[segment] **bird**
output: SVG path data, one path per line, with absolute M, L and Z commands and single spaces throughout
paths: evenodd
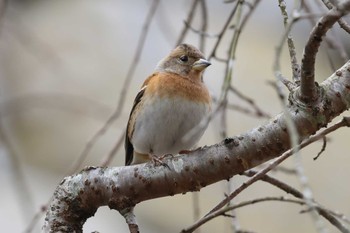
M 192 45 L 188 44 L 180 44 L 158 63 L 154 71 L 144 82 L 134 101 L 127 123 L 125 141 L 125 165 L 133 165 L 147 162 L 152 160 L 156 162 L 163 158 L 163 156 L 176 154 L 182 151 L 189 151 L 199 141 L 207 127 L 208 123 L 204 121 L 211 111 L 211 97 L 207 88 L 203 81 L 203 71 L 212 64 L 206 59 L 201 51 Z M 190 138 L 184 139 L 184 136 L 188 134 L 193 128 L 193 131 Z M 198 126 L 203 121 L 205 125 Z

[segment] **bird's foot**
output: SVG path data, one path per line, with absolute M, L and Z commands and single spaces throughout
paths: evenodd
M 159 157 L 155 155 L 152 155 L 151 158 L 154 165 L 155 166 L 160 166 L 160 165 L 168 168 L 169 170 L 170 168 L 167 163 L 163 162 L 163 159 L 169 156 L 174 156 L 170 154 L 166 154 L 164 155 Z

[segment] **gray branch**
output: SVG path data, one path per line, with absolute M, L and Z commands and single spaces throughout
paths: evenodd
M 298 131 L 301 140 L 307 138 L 321 128 L 326 126 L 334 118 L 349 108 L 350 104 L 350 60 L 345 65 L 332 75 L 319 86 L 319 98 L 311 105 L 307 105 L 296 96 L 298 89 L 291 92 L 289 98 L 289 104 L 285 111 L 276 116 L 267 123 L 241 135 L 226 139 L 219 143 L 201 148 L 187 154 L 180 155 L 163 160 L 169 166 L 154 166 L 152 162 L 133 166 L 105 168 L 99 167 L 89 167 L 77 174 L 65 178 L 56 189 L 46 215 L 44 227 L 44 232 L 82 232 L 82 227 L 88 217 L 92 217 L 98 208 L 105 205 L 122 213 L 143 201 L 151 199 L 194 191 L 199 191 L 201 188 L 219 181 L 230 178 L 280 155 L 291 147 L 290 142 L 290 137 L 287 131 L 286 118 L 291 117 Z

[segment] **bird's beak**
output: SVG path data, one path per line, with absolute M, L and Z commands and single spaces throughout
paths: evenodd
M 192 69 L 200 71 L 202 71 L 210 65 L 212 64 L 208 61 L 204 59 L 199 59 L 199 60 L 193 63 L 192 68 Z

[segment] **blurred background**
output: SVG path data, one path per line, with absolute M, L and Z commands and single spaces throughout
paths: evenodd
M 57 185 L 71 170 L 90 139 L 104 124 L 117 106 L 126 76 L 137 50 L 137 44 L 152 1 L 92 0 L 51 1 L 37 0 L 12 0 L 2 3 L 2 15 L 0 23 L 0 115 L 0 183 L 3 188 L 0 195 L 0 224 L 3 232 L 24 232 L 30 225 L 34 216 L 47 204 Z M 273 117 L 283 109 L 275 89 L 267 82 L 274 80 L 273 66 L 276 48 L 284 32 L 283 23 L 277 1 L 261 1 L 242 33 L 238 43 L 232 85 L 254 101 L 264 111 Z M 123 133 L 132 103 L 144 79 L 152 72 L 158 61 L 169 53 L 175 46 L 193 1 L 162 1 L 159 4 L 151 21 L 140 59 L 125 96 L 125 102 L 120 116 L 97 141 L 80 167 L 101 164 Z M 344 128 L 330 135 L 326 150 L 317 161 L 312 160 L 321 149 L 323 143 L 317 142 L 302 151 L 303 165 L 315 199 L 328 208 L 350 216 L 350 187 L 348 180 L 350 173 L 349 139 L 350 131 Z M 316 232 L 313 221 L 308 214 L 301 214 L 302 207 L 290 204 L 265 202 L 240 209 L 235 213 L 242 229 L 257 232 Z M 193 193 L 151 200 L 137 205 L 136 212 L 142 232 L 177 232 L 193 223 Z M 99 231 L 104 233 L 128 231 L 123 218 L 116 212 L 103 207 L 84 226 L 84 232 Z M 218 34 L 236 3 L 208 0 L 207 4 L 208 14 L 208 33 L 212 35 Z M 265 123 L 268 119 L 245 114 L 239 111 L 230 111 L 227 116 L 227 134 L 233 136 Z M 198 194 L 201 216 L 206 213 L 222 199 L 227 191 L 227 180 L 205 188 Z M 214 97 L 219 97 L 225 70 L 224 64 L 212 59 L 213 65 L 207 69 L 204 79 Z M 274 187 L 258 182 L 239 195 L 234 202 L 269 196 L 287 195 Z M 300 61 L 304 45 L 312 26 L 307 19 L 297 23 L 292 31 L 298 57 Z M 317 76 L 319 83 L 333 73 L 325 47 L 321 47 L 317 60 Z M 220 141 L 220 117 L 212 121 L 199 145 L 209 145 Z M 201 227 L 201 232 L 231 232 L 230 218 L 220 217 Z M 300 189 L 300 181 L 294 176 L 274 171 L 273 175 Z M 285 46 L 281 62 L 283 76 L 291 78 L 289 57 Z M 227 33 L 218 50 L 218 57 L 226 57 L 232 33 Z M 349 36 L 336 28 L 332 35 L 346 44 L 349 55 Z M 120 148 L 110 166 L 122 166 L 124 162 L 124 150 Z M 198 46 L 199 35 L 190 31 L 183 41 Z M 230 102 L 248 109 L 253 109 L 235 95 L 229 94 Z M 217 38 L 211 37 L 206 40 L 204 52 L 207 56 L 212 50 Z M 337 68 L 343 64 L 336 51 L 329 51 L 331 58 Z M 199 30 L 201 23 L 201 14 L 197 8 L 192 25 Z M 237 186 L 247 178 L 236 176 L 231 179 L 231 185 Z M 32 232 L 39 232 L 43 223 L 43 214 Z M 293 168 L 296 160 L 290 159 L 282 165 Z M 338 231 L 325 220 L 324 225 L 333 233 Z M 291 10 L 295 1 L 287 0 L 287 6 Z M 316 7 L 317 17 L 323 12 Z

